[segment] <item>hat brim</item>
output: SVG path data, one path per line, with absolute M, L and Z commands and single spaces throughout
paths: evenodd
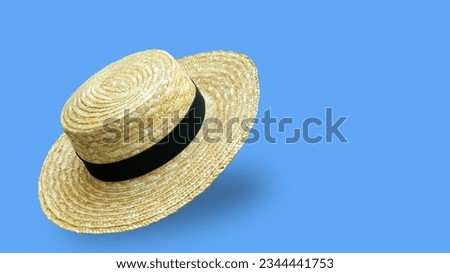
M 121 232 L 149 225 L 175 212 L 205 190 L 218 176 L 231 161 L 243 144 L 248 135 L 252 122 L 248 122 L 244 128 L 240 123 L 230 126 L 225 126 L 228 120 L 234 119 L 240 122 L 255 118 L 259 99 L 259 88 L 256 68 L 252 61 L 244 55 L 228 51 L 213 51 L 185 57 L 178 60 L 185 71 L 197 85 L 205 100 L 206 109 L 205 120 L 212 118 L 220 120 L 225 128 L 206 139 L 202 128 L 194 141 L 172 160 L 154 171 L 140 177 L 120 182 L 104 182 L 92 177 L 76 154 L 66 135 L 62 134 L 51 148 L 43 164 L 39 181 L 38 193 L 41 207 L 48 218 L 62 228 L 79 233 L 104 233 Z

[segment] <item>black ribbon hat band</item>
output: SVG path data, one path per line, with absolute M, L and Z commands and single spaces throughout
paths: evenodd
M 80 157 L 90 174 L 94 177 L 100 180 L 114 182 L 135 178 L 148 173 L 158 168 L 171 160 L 180 153 L 190 144 L 197 134 L 201 127 L 205 116 L 205 100 L 195 84 L 196 92 L 195 97 L 186 115 L 174 129 L 160 141 L 146 150 L 129 158 L 117 162 L 102 164 L 91 163 L 84 160 Z

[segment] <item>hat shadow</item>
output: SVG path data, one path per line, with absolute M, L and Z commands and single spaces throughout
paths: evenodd
M 251 168 L 236 169 L 230 168 L 222 173 L 205 191 L 183 207 L 177 212 L 155 224 L 142 228 L 136 231 L 149 232 L 166 233 L 179 232 L 181 225 L 184 232 L 191 230 L 198 231 L 199 225 L 212 223 L 229 217 L 237 211 L 241 211 L 248 206 L 257 205 L 265 191 L 262 183 L 263 175 L 262 173 Z

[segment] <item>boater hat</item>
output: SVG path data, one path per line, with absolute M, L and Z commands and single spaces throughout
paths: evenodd
M 106 233 L 127 231 L 151 224 L 175 212 L 205 190 L 227 166 L 246 140 L 256 115 L 259 96 L 259 89 L 256 66 L 246 55 L 228 51 L 216 51 L 197 54 L 176 60 L 166 52 L 159 50 L 147 50 L 130 55 L 107 66 L 95 74 L 77 89 L 67 101 L 61 113 L 61 120 L 64 132 L 52 146 L 43 164 L 40 176 L 38 193 L 41 207 L 48 218 L 62 228 L 81 233 Z

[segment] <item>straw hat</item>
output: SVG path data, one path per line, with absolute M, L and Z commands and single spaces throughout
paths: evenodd
M 205 190 L 218 176 L 231 161 L 246 140 L 256 114 L 259 96 L 259 88 L 256 67 L 247 56 L 229 51 L 216 51 L 197 54 L 176 60 L 166 52 L 159 50 L 147 50 L 130 55 L 107 66 L 92 76 L 75 91 L 65 104 L 61 114 L 61 120 L 64 132 L 52 146 L 43 164 L 39 180 L 38 194 L 42 209 L 48 218 L 62 228 L 81 233 L 106 233 L 127 231 L 151 224 L 175 212 Z

